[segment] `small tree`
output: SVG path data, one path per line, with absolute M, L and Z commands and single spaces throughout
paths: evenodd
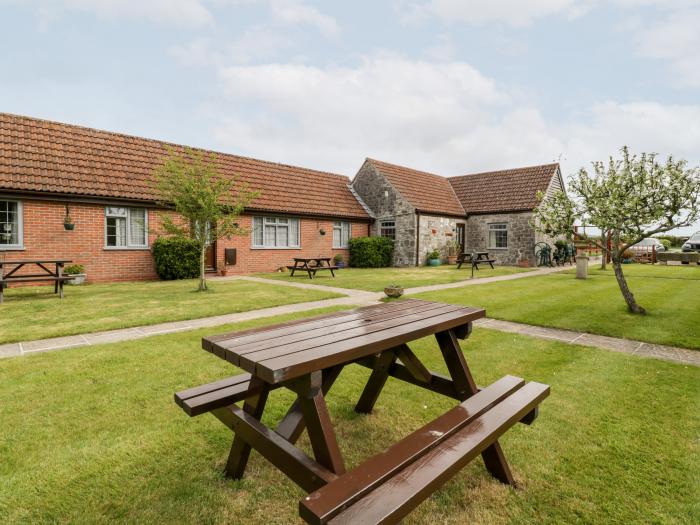
M 162 205 L 171 208 L 184 219 L 183 224 L 178 223 L 169 215 L 163 216 L 163 228 L 167 234 L 194 239 L 198 246 L 200 255 L 200 275 L 198 291 L 208 290 L 205 275 L 205 259 L 207 247 L 216 240 L 221 238 L 248 234 L 247 230 L 239 226 L 238 221 L 241 213 L 259 193 L 249 190 L 246 184 L 237 184 L 235 178 L 220 174 L 216 165 L 216 156 L 212 154 L 206 158 L 202 152 L 186 149 L 181 155 L 169 148 L 169 155 L 155 173 L 155 183 Z
M 618 285 L 630 311 L 636 313 L 645 314 L 645 309 L 638 305 L 627 283 L 622 268 L 623 253 L 631 246 L 653 235 L 693 224 L 700 216 L 700 168 L 687 168 L 687 162 L 669 157 L 664 165 L 658 163 L 655 154 L 630 155 L 627 147 L 622 147 L 620 159 L 610 158 L 608 163 L 594 162 L 592 175 L 584 167 L 571 179 L 569 185 L 573 200 L 560 192 L 545 200 L 535 211 L 535 223 L 538 230 L 549 235 L 572 235 L 575 220 L 599 228 L 603 234 L 600 239 L 590 239 L 603 250 L 603 257 L 610 254 Z M 605 240 L 608 235 L 610 239 L 610 248 Z

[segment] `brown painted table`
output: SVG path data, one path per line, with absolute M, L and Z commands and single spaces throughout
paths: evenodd
M 63 283 L 74 278 L 70 276 L 63 275 L 63 268 L 66 263 L 70 263 L 72 260 L 62 259 L 35 259 L 13 260 L 4 260 L 0 259 L 0 303 L 2 303 L 4 298 L 4 289 L 9 283 L 32 282 L 38 282 L 47 281 L 54 282 L 55 286 L 54 293 L 59 293 L 60 298 L 63 298 Z M 38 268 L 38 273 L 18 273 L 24 266 L 30 266 Z M 54 269 L 49 269 L 52 265 Z
M 404 300 L 265 328 L 204 338 L 202 344 L 204 349 L 250 373 L 249 395 L 242 410 L 234 405 L 213 411 L 221 419 L 231 423 L 236 434 L 227 464 L 227 472 L 235 478 L 243 475 L 250 450 L 251 438 L 257 440 L 256 449 L 269 449 L 262 453 L 294 481 L 307 490 L 318 488 L 346 471 L 325 402 L 325 396 L 344 366 L 355 363 L 374 369 L 355 408 L 360 413 L 370 413 L 389 376 L 458 400 L 465 400 L 478 391 L 457 340 L 469 336 L 473 320 L 484 317 L 485 310 L 417 300 Z M 259 422 L 270 390 L 283 386 L 294 391 L 299 396 L 274 432 Z M 429 335 L 434 335 L 451 376 L 447 377 L 427 370 L 406 344 Z M 488 468 L 498 477 L 513 479 L 496 442 L 485 454 Z M 293 445 L 306 425 L 315 457 L 315 461 Z
M 311 280 L 318 270 L 329 270 L 334 278 L 334 270 L 339 268 L 330 264 L 332 259 L 331 257 L 318 257 L 305 258 L 297 257 L 293 258 L 294 264 L 288 267 L 291 271 L 290 277 L 293 277 L 295 272 L 298 271 L 307 272 Z

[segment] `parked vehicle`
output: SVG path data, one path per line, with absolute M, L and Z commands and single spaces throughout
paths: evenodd
M 693 234 L 682 246 L 682 252 L 690 252 L 694 251 L 696 252 L 700 252 L 700 231 Z
M 636 244 L 629 247 L 629 251 L 630 250 L 635 253 L 642 252 L 651 252 L 653 247 L 657 252 L 662 252 L 666 250 L 665 246 L 661 242 L 660 240 L 656 238 L 650 237 L 643 240 Z

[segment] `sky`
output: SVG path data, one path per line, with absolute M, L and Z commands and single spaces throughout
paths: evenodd
M 367 156 L 448 176 L 559 161 L 564 177 L 618 152 L 620 146 L 687 159 L 692 167 L 700 162 L 700 0 L 365 0 L 343 1 L 271 0 L 0 0 L 0 111 L 66 122 L 354 176 Z M 678 233 L 700 230 L 699 224 Z

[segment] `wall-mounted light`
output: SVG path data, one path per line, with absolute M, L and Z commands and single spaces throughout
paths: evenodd
M 74 230 L 75 226 L 72 219 L 70 215 L 70 209 L 68 205 L 66 205 L 65 208 L 65 214 L 64 221 L 63 226 L 64 224 L 64 229 L 70 231 Z

